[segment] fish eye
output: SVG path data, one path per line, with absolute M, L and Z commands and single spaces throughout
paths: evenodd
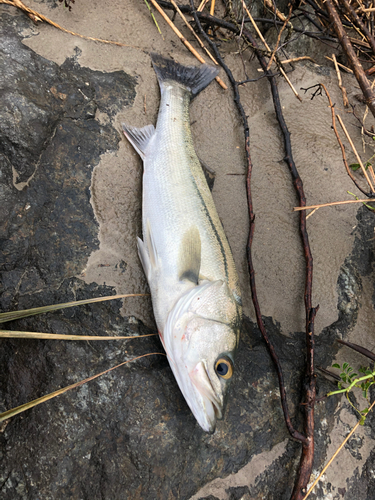
M 233 365 L 231 361 L 226 357 L 222 357 L 217 360 L 215 366 L 215 370 L 218 376 L 222 378 L 227 380 L 231 378 L 233 374 Z

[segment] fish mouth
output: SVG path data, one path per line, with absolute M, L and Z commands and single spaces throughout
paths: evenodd
M 191 401 L 189 403 L 195 417 L 200 425 L 206 432 L 213 433 L 216 427 L 216 421 L 222 419 L 223 413 L 223 400 L 216 393 L 211 383 L 206 366 L 204 361 L 200 361 L 189 374 L 193 386 L 196 397 Z

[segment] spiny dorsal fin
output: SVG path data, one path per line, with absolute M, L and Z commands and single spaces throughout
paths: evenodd
M 143 161 L 145 157 L 145 152 L 148 145 L 151 139 L 155 133 L 155 129 L 154 125 L 148 125 L 142 128 L 137 128 L 122 124 L 123 130 L 125 135 L 134 148 L 138 153 L 141 157 Z
M 199 278 L 199 273 L 201 265 L 201 241 L 199 231 L 197 227 L 193 225 L 184 235 L 180 247 L 179 256 L 180 260 L 179 273 L 179 280 L 182 281 L 186 280 L 198 284 Z

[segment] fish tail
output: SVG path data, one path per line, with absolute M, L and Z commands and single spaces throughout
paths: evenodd
M 158 78 L 159 84 L 162 91 L 163 89 L 163 85 L 165 81 L 175 81 L 190 91 L 193 98 L 206 87 L 219 73 L 219 68 L 205 64 L 199 67 L 193 66 L 184 66 L 170 59 L 165 58 L 158 54 L 152 52 L 151 57 L 153 66 Z

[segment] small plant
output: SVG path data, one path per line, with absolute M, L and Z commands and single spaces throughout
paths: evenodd
M 345 393 L 348 400 L 351 405 L 360 415 L 360 425 L 364 424 L 367 415 L 369 411 L 370 403 L 368 393 L 370 387 L 375 384 L 375 370 L 372 370 L 368 367 L 360 367 L 358 371 L 364 375 L 359 378 L 357 373 L 355 373 L 353 368 L 345 361 L 341 367 L 337 362 L 331 366 L 341 370 L 340 376 L 340 381 L 338 381 L 338 391 L 333 391 L 327 394 L 327 396 L 331 396 L 335 394 Z M 354 388 L 358 388 L 362 390 L 362 394 L 368 403 L 368 407 L 362 410 L 358 409 L 352 402 L 349 397 L 349 392 Z M 344 386 L 350 384 L 346 387 Z
M 59 1 L 61 4 L 64 1 L 64 6 L 69 9 L 70 12 L 72 9 L 71 4 L 74 4 L 75 2 L 75 0 L 60 0 Z

